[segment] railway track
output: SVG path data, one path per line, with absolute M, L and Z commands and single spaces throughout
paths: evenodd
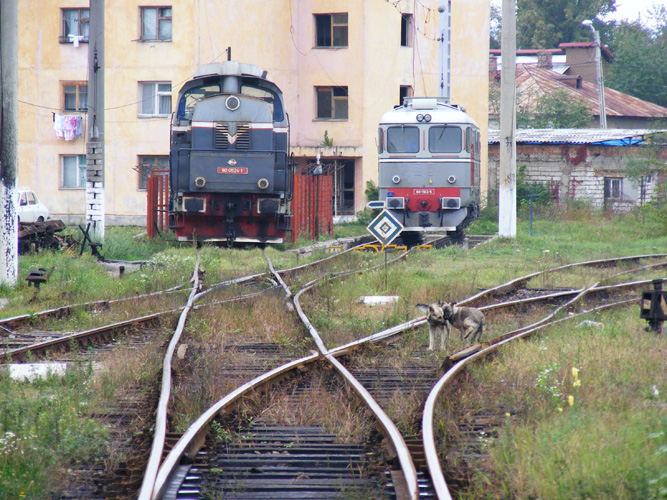
M 298 346 L 272 343 L 247 345 L 230 343 L 225 346 L 231 357 L 251 359 L 251 364 L 228 367 L 224 379 L 237 380 L 225 389 L 226 393 L 219 401 L 211 406 L 181 436 L 165 434 L 153 485 L 147 498 L 158 498 L 172 490 L 172 480 L 181 476 L 185 480 L 190 472 L 183 472 L 184 468 L 191 470 L 193 466 L 192 461 L 201 460 L 196 450 L 201 442 L 212 441 L 208 425 L 221 415 L 231 415 L 261 387 L 268 394 L 272 393 L 271 387 L 276 387 L 280 380 L 291 379 L 302 373 L 310 371 L 309 365 L 324 364 L 343 373 L 348 372 L 345 384 L 361 397 L 370 396 L 371 411 L 380 421 L 382 412 L 388 420 L 387 426 L 391 427 L 392 419 L 386 414 L 396 412 L 392 404 L 416 384 L 422 384 L 420 400 L 410 407 L 410 412 L 421 414 L 421 406 L 428 392 L 428 387 L 436 383 L 443 366 L 441 359 L 423 351 L 423 346 L 413 346 L 413 355 L 399 363 L 393 359 L 373 365 L 368 360 L 378 360 L 379 352 L 386 353 L 392 346 L 384 343 L 414 330 L 424 324 L 424 319 L 417 318 L 345 345 L 327 348 L 308 320 L 306 315 L 305 327 L 313 336 L 313 340 Z M 383 428 L 382 455 L 389 458 L 385 463 L 384 470 L 375 463 L 367 469 L 362 488 L 376 487 L 378 494 L 396 495 L 400 498 L 413 498 L 421 492 L 435 491 L 438 498 L 448 498 L 437 492 L 437 479 L 431 484 L 431 478 L 438 475 L 430 469 L 426 456 L 428 447 L 420 425 L 407 421 L 400 421 L 401 428 Z M 557 293 L 549 293 L 544 289 L 537 290 L 525 286 L 532 279 L 539 279 L 536 274 L 513 283 L 507 283 L 493 290 L 484 291 L 470 299 L 470 303 L 487 304 L 484 308 L 487 315 L 504 314 L 513 309 L 530 307 L 539 302 L 550 304 L 553 309 L 568 303 L 572 297 L 599 297 L 597 305 L 590 303 L 584 306 L 577 306 L 578 302 L 573 302 L 553 314 L 554 318 L 559 314 L 577 314 L 583 309 L 588 310 L 610 300 L 609 296 L 623 290 L 635 290 L 651 280 L 637 280 L 612 286 L 597 286 L 587 288 L 563 287 Z M 289 270 L 275 272 L 274 286 L 257 292 L 264 293 L 269 289 L 278 289 L 281 281 L 284 298 L 289 303 L 292 299 L 292 288 L 302 294 L 328 280 L 340 279 L 351 273 L 359 273 L 357 257 L 351 257 L 345 264 L 332 264 L 337 259 L 329 258 L 320 271 Z M 214 453 L 207 448 L 202 455 L 206 457 L 208 470 L 200 462 L 203 480 L 207 488 L 221 488 L 227 492 L 231 485 L 213 478 L 221 468 L 215 465 L 219 452 Z M 479 346 L 449 358 L 444 365 L 457 365 L 464 359 L 475 356 L 487 347 Z M 208 303 L 201 305 L 202 309 L 216 306 L 215 300 L 209 300 L 217 287 L 210 287 L 205 291 L 195 292 L 192 298 L 200 294 Z M 258 421 L 245 430 L 245 435 L 250 437 L 250 429 L 265 427 L 277 427 L 274 421 Z M 609 261 L 599 261 L 597 265 L 605 267 L 605 279 L 618 281 L 608 269 Z M 301 426 L 292 427 L 310 427 L 309 434 L 322 431 L 322 426 Z M 386 445 L 393 433 L 393 437 L 404 443 Z M 624 268 L 623 273 L 627 275 L 640 272 L 638 267 L 634 270 Z M 365 442 L 357 442 L 353 444 L 368 453 Z M 216 302 L 221 306 L 235 299 L 224 298 Z M 188 373 L 177 366 L 177 373 L 185 378 Z M 473 425 L 470 429 L 471 437 L 480 430 Z M 381 266 L 384 259 L 375 259 L 374 266 Z M 498 344 L 509 338 L 500 333 Z M 319 352 L 315 354 L 308 354 L 308 350 L 317 347 Z M 544 271 L 552 274 L 562 270 L 555 268 Z M 503 297 L 503 302 L 492 303 L 493 298 Z M 401 459 L 402 451 L 395 446 L 404 447 L 406 455 Z M 187 489 L 193 485 L 186 481 L 181 484 Z M 299 299 L 294 299 L 295 306 L 299 310 Z M 338 495 L 349 485 L 337 489 Z M 191 430 L 199 421 L 200 427 L 196 430 Z M 192 352 L 202 347 L 190 346 Z M 284 432 L 293 432 L 287 430 L 288 426 L 282 426 Z M 190 306 L 191 311 L 195 308 L 194 301 Z M 372 448 L 370 453 L 380 454 Z M 401 467 L 394 466 L 404 460 Z M 265 279 L 254 276 L 252 280 Z M 398 493 L 391 493 L 396 486 Z M 236 485 L 232 489 L 243 489 Z M 186 308 L 180 308 L 181 315 Z M 530 324 L 521 327 L 535 327 Z M 368 351 L 366 356 L 362 355 L 363 351 Z M 365 265 L 369 270 L 373 265 Z M 647 259 L 656 257 L 646 255 Z M 507 295 L 511 289 L 513 295 Z M 244 297 L 244 301 L 253 300 Z M 405 257 L 400 255 L 397 260 Z

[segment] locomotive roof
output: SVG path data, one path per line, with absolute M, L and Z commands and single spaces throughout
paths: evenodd
M 416 120 L 418 115 L 431 115 L 431 123 L 468 123 L 477 126 L 476 122 L 466 113 L 464 109 L 456 105 L 449 104 L 447 98 L 438 97 L 428 98 L 416 98 L 405 98 L 403 106 L 398 107 L 386 113 L 381 117 L 380 124 L 405 123 L 430 123 L 428 122 Z
M 224 76 L 242 76 L 266 79 L 267 73 L 260 67 L 256 65 L 234 61 L 223 61 L 225 62 L 211 63 L 200 66 L 195 72 L 193 77 L 196 79 L 215 75 Z

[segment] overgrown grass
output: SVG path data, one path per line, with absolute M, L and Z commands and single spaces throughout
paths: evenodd
M 479 466 L 462 498 L 589 498 L 612 499 L 665 498 L 667 485 L 667 372 L 665 368 L 667 338 L 644 331 L 636 306 L 620 312 L 609 312 L 593 318 L 604 324 L 604 328 L 576 327 L 579 323 L 551 328 L 533 341 L 504 347 L 493 363 L 472 368 L 470 382 L 475 391 L 466 395 L 463 408 L 501 409 L 507 412 L 506 422 L 497 439 L 487 441 L 490 458 Z
M 4 372 L 0 372 L 0 498 L 52 498 L 50 492 L 56 484 L 64 482 L 63 471 L 78 463 L 85 463 L 96 457 L 102 457 L 106 449 L 107 432 L 88 416 L 96 397 L 89 384 L 92 373 L 92 365 L 84 362 L 71 364 L 63 378 L 55 375 L 30 383 L 14 381 Z

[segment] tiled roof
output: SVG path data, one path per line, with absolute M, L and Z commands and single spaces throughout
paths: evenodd
M 654 130 L 648 129 L 517 129 L 515 135 L 516 143 L 575 144 L 594 144 L 627 145 L 641 143 L 649 136 L 658 133 L 667 132 L 667 129 Z M 500 139 L 500 131 L 496 129 L 488 129 L 488 144 L 498 143 Z

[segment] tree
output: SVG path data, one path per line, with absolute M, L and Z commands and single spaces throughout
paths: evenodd
M 615 10 L 615 0 L 517 0 L 517 49 L 543 49 L 556 48 L 561 43 L 590 40 L 590 34 L 581 24 L 582 20 L 589 19 L 602 18 Z
M 565 90 L 560 89 L 555 91 L 538 96 L 530 106 L 519 106 L 517 112 L 517 123 L 520 128 L 589 128 L 593 115 L 583 101 Z
M 500 49 L 501 31 L 501 10 L 500 6 L 492 4 L 490 14 L 490 49 Z
M 613 64 L 610 65 L 605 82 L 606 86 L 641 99 L 667 107 L 667 46 L 667 10 L 665 6 L 655 7 L 649 18 L 652 28 L 637 21 L 630 23 L 623 22 L 613 27 L 609 47 L 614 55 Z

